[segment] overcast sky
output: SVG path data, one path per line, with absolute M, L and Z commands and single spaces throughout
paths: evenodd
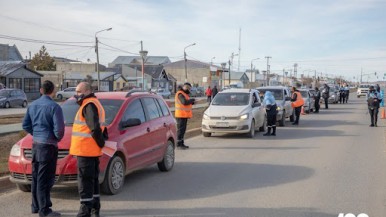
M 46 44 L 48 51 L 51 55 L 86 61 L 96 59 L 94 49 L 87 46 L 93 46 L 95 32 L 112 26 L 112 31 L 98 33 L 101 42 L 110 46 L 100 45 L 100 62 L 105 65 L 121 55 L 133 55 L 125 52 L 137 53 L 140 49 L 140 40 L 144 42 L 144 49 L 149 51 L 149 55 L 169 56 L 172 61 L 182 60 L 184 47 L 192 43 L 197 43 L 197 45 L 187 48 L 188 58 L 208 62 L 214 57 L 215 64 L 228 61 L 232 52 L 239 53 L 239 29 L 241 28 L 240 70 L 250 69 L 251 59 L 261 58 L 252 62 L 257 69 L 266 70 L 266 56 L 271 56 L 270 63 L 272 71 L 281 71 L 285 68 L 290 68 L 297 62 L 299 66 L 298 74 L 312 75 L 314 71 L 345 76 L 350 79 L 360 74 L 362 67 L 364 74 L 378 72 L 380 80 L 386 72 L 386 0 L 282 0 L 278 1 L 266 0 L 141 0 L 136 1 L 126 0 L 103 1 L 99 0 L 74 0 L 58 1 L 40 0 L 30 1 L 24 0 L 10 1 L 0 0 L 1 13 L 0 18 L 0 35 L 11 36 L 48 41 L 77 42 L 90 42 L 72 44 L 86 47 L 59 46 Z M 36 53 L 43 44 L 18 41 L 0 38 L 0 44 L 16 44 L 23 56 L 28 56 L 29 51 Z M 238 69 L 238 55 L 233 60 L 234 69 Z

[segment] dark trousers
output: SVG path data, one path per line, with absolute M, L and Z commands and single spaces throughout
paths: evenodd
M 378 116 L 378 112 L 379 108 L 372 108 L 374 109 L 369 108 L 369 111 L 371 123 L 372 125 L 376 125 L 377 123 Z
M 320 106 L 320 98 L 316 98 L 315 101 L 315 112 L 319 112 Z
M 324 98 L 325 105 L 325 109 L 328 109 L 328 98 Z
M 302 106 L 298 107 L 295 107 L 295 118 L 296 118 L 294 123 L 299 123 L 299 122 L 301 111 Z
M 347 97 L 343 94 L 344 95 L 341 94 L 339 98 L 340 103 L 344 103 L 343 104 L 347 101 L 346 100 L 345 98 Z
M 210 103 L 211 103 L 211 96 L 207 96 L 207 102 Z
M 49 144 L 33 143 L 32 152 L 32 182 L 31 186 L 32 198 L 32 203 L 31 207 L 33 213 L 39 212 L 39 216 L 44 216 L 50 213 L 52 204 L 50 197 L 50 192 L 54 184 L 55 180 L 55 176 L 56 166 L 58 154 L 58 149 L 55 145 Z
M 277 117 L 277 115 L 275 114 L 268 114 L 267 112 L 267 125 L 269 128 L 272 127 L 276 127 Z
M 184 136 L 186 131 L 188 118 L 176 118 L 177 124 L 177 145 L 184 145 Z
M 94 208 L 100 209 L 100 193 L 99 178 L 98 180 L 99 174 L 99 157 L 83 157 L 77 156 L 78 174 L 78 189 L 80 197 L 80 204 L 87 206 L 89 209 Z

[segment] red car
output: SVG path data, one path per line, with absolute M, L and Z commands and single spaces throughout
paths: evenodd
M 95 93 L 103 106 L 106 114 L 106 120 L 109 138 L 103 151 L 104 154 L 100 157 L 100 176 L 101 190 L 108 194 L 116 194 L 122 189 L 124 182 L 124 177 L 131 172 L 148 166 L 157 163 L 158 167 L 161 171 L 168 171 L 172 169 L 174 165 L 175 155 L 176 133 L 176 122 L 169 109 L 166 103 L 161 96 L 146 92 L 131 91 L 129 92 L 107 92 Z M 58 145 L 59 152 L 56 173 L 56 184 L 77 185 L 77 165 L 75 156 L 69 155 L 69 150 L 72 131 L 72 124 L 79 106 L 73 97 L 62 104 L 66 127 L 64 137 Z M 30 186 L 32 178 L 31 172 L 32 144 L 32 135 L 27 135 L 13 146 L 10 154 L 9 161 L 10 180 L 22 191 L 30 191 Z

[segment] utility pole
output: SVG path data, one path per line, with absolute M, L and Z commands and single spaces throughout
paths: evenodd
M 229 66 L 229 70 L 228 68 L 229 74 L 229 80 L 228 78 L 229 84 L 228 84 L 230 88 L 231 78 L 231 64 L 232 64 L 230 59 L 228 63 L 228 64 Z M 233 52 L 232 54 L 232 61 L 233 59 Z
M 142 70 L 142 90 L 146 90 L 145 87 L 146 89 L 145 81 L 144 76 L 145 78 L 144 67 L 144 63 L 148 53 L 148 51 L 143 50 L 143 43 L 141 40 L 140 44 L 141 42 L 141 50 L 139 52 L 142 60 L 141 64 L 142 68 L 141 66 Z
M 240 63 L 241 49 L 241 27 L 239 30 L 239 45 L 238 60 L 238 72 L 240 72 Z
M 362 83 L 362 79 L 363 69 L 361 66 L 361 72 L 360 83 Z
M 269 76 L 270 72 L 269 59 L 273 57 L 268 56 L 264 57 L 267 59 L 267 66 L 266 77 L 265 81 L 266 79 L 265 83 L 266 81 L 266 86 L 268 86 L 269 82 Z
M 97 63 L 96 68 L 98 79 L 97 81 L 98 91 L 102 91 L 100 89 L 100 80 L 99 63 L 99 53 L 98 46 L 99 40 L 98 42 L 97 34 L 104 31 L 109 31 L 113 29 L 111 28 L 106 28 L 108 29 L 104 29 L 99 31 L 95 33 L 95 41 L 96 45 L 95 46 L 95 50 L 97 58 Z

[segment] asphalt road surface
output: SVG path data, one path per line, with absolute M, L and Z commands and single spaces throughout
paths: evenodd
M 320 114 L 302 115 L 299 126 L 291 126 L 287 121 L 287 126 L 278 128 L 277 137 L 264 137 L 259 132 L 253 140 L 239 135 L 225 135 L 206 138 L 200 136 L 187 140 L 190 150 L 177 150 L 175 167 L 170 173 L 161 173 L 155 166 L 137 172 L 128 176 L 122 193 L 112 196 L 102 195 L 102 216 L 185 216 L 216 217 L 220 216 L 241 217 L 338 217 L 340 213 L 366 214 L 370 217 L 386 217 L 385 207 L 386 203 L 385 157 L 386 153 L 385 138 L 385 122 L 380 119 L 378 128 L 370 128 L 368 115 L 364 100 L 351 97 L 349 104 L 339 105 L 331 105 L 329 110 L 321 109 Z M 37 216 L 30 214 L 31 194 L 13 190 L 0 196 L 0 216 Z M 75 216 L 79 207 L 79 200 L 76 188 L 55 187 L 52 193 L 54 208 L 65 216 Z

